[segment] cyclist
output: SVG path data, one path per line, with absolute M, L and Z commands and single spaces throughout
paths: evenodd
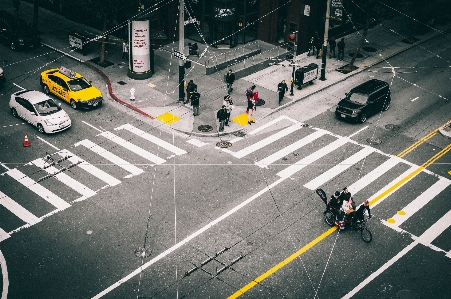
M 368 200 L 365 200 L 362 205 L 361 204 L 355 213 L 354 212 L 353 224 L 354 226 L 357 221 L 363 221 L 364 219 L 364 214 L 365 210 L 368 210 L 369 219 L 370 218 L 372 217 Z

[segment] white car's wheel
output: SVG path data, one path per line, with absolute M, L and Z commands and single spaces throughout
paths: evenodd
M 45 133 L 45 131 L 42 125 L 41 124 L 37 124 L 37 128 L 40 133 L 43 134 Z
M 15 108 L 11 108 L 11 112 L 13 116 L 17 118 L 18 116 L 18 114 Z

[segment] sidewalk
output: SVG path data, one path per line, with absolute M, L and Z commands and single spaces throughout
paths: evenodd
M 179 60 L 170 56 L 170 51 L 178 49 L 178 42 L 163 46 L 155 50 L 155 69 L 152 77 L 145 80 L 134 80 L 127 77 L 128 62 L 122 58 L 122 42 L 110 36 L 110 42 L 104 59 L 114 64 L 104 68 L 88 61 L 99 56 L 99 52 L 94 44 L 91 51 L 86 56 L 69 48 L 68 33 L 73 30 L 84 31 L 95 34 L 101 33 L 86 26 L 67 20 L 61 16 L 41 8 L 39 12 L 39 28 L 43 45 L 88 65 L 94 68 L 107 81 L 108 91 L 111 97 L 122 104 L 158 122 L 158 126 L 167 126 L 189 135 L 210 136 L 226 135 L 246 129 L 247 123 L 245 90 L 254 84 L 265 104 L 258 107 L 254 114 L 257 124 L 275 112 L 288 107 L 308 97 L 361 72 L 372 66 L 408 49 L 424 42 L 442 33 L 432 30 L 420 36 L 414 36 L 419 40 L 411 44 L 402 41 L 408 36 L 401 17 L 385 20 L 368 30 L 367 41 L 359 52 L 363 57 L 357 58 L 354 64 L 359 68 L 347 74 L 340 73 L 337 69 L 349 63 L 352 58 L 352 53 L 362 37 L 358 31 L 344 37 L 346 44 L 344 61 L 338 61 L 334 58 L 327 60 L 325 72 L 326 81 L 320 81 L 321 59 L 316 59 L 316 55 L 308 56 L 304 53 L 296 57 L 295 63 L 301 67 L 315 62 L 319 67 L 318 79 L 311 85 L 307 84 L 299 91 L 295 86 L 293 96 L 286 96 L 279 107 L 278 103 L 277 84 L 285 79 L 289 86 L 292 70 L 288 60 L 270 66 L 270 57 L 285 57 L 285 49 L 259 41 L 255 41 L 232 49 L 220 49 L 198 44 L 201 57 L 187 57 L 193 60 L 191 68 L 184 71 L 186 81 L 192 80 L 197 84 L 200 95 L 200 115 L 194 117 L 190 106 L 178 104 L 178 76 Z M 224 76 L 228 68 L 232 68 L 237 77 L 231 94 L 235 107 L 232 111 L 230 126 L 218 135 L 218 123 L 216 119 L 216 111 L 221 107 L 223 98 L 227 91 Z M 33 6 L 23 1 L 20 13 L 22 17 L 33 14 Z M 317 110 L 316 104 L 305 100 L 303 111 Z M 225 69 L 206 75 L 208 69 L 225 63 Z M 323 103 L 322 111 L 329 109 L 338 103 Z M 212 130 L 208 132 L 199 131 L 199 126 L 211 126 Z M 130 100 L 130 88 L 135 88 L 135 101 Z M 184 53 L 188 53 L 188 42 L 194 42 L 186 39 Z M 0 9 L 11 10 L 11 7 L 0 4 Z M 441 31 L 449 30 L 448 26 Z M 253 55 L 257 50 L 260 54 Z

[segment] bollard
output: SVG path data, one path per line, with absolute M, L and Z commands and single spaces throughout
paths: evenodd
M 135 90 L 136 89 L 132 88 L 130 90 L 130 100 L 133 101 L 135 100 L 135 95 L 134 97 Z

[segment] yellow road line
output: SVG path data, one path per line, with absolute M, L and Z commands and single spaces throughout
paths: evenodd
M 401 152 L 397 155 L 396 156 L 401 158 L 403 157 L 412 151 L 420 145 L 426 141 L 434 136 L 438 132 L 440 128 L 449 123 L 451 121 L 447 121 L 447 122 L 439 127 L 432 131 L 428 134 L 422 138 L 417 141 L 413 144 Z
M 261 275 L 245 286 L 240 289 L 226 299 L 232 299 L 237 298 L 279 270 L 310 249 L 318 243 L 328 236 L 338 228 L 334 226 L 322 234 L 293 254 Z M 426 162 L 421 166 L 416 169 L 405 177 L 401 179 L 395 184 L 372 200 L 371 199 L 370 205 L 372 205 L 378 201 L 384 198 L 399 187 L 407 182 L 448 152 L 451 150 L 451 144 L 448 145 L 438 153 L 432 157 Z

